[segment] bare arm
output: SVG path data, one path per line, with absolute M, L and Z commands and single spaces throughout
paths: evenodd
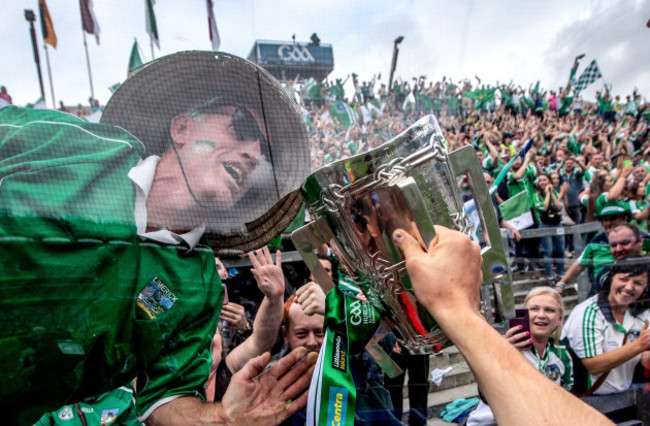
M 521 236 L 518 230 L 513 226 L 504 220 L 503 219 L 499 222 L 500 227 L 510 230 L 512 234 L 513 240 L 514 238 L 517 242 L 521 240 Z
M 586 268 L 576 261 L 569 268 L 565 273 L 559 282 L 569 283 L 575 279 L 579 274 L 583 272 Z M 561 293 L 563 292 L 563 288 L 559 287 L 555 287 L 556 290 Z
M 628 166 L 624 166 L 616 182 L 609 191 L 607 196 L 608 200 L 612 200 L 616 199 L 621 196 L 625 188 L 625 185 L 627 178 L 632 172 L 634 168 L 631 164 Z
M 489 155 L 495 162 L 499 160 L 498 159 L 499 153 L 486 136 L 485 144 L 488 150 Z
M 518 180 L 522 178 L 526 170 L 531 158 L 531 151 L 529 151 L 524 155 L 524 160 L 521 166 L 513 175 L 513 179 Z
M 556 197 L 554 191 L 551 185 L 550 184 L 551 188 L 549 191 L 550 196 L 552 201 L 556 208 L 561 210 L 562 206 L 562 204 L 560 200 L 561 198 L 560 196 Z
M 251 252 L 249 256 L 254 267 L 251 271 L 256 279 L 258 286 L 265 296 L 261 303 L 253 325 L 253 333 L 242 343 L 231 351 L 226 358 L 226 364 L 233 373 L 241 369 L 248 360 L 271 349 L 279 333 L 283 311 L 284 277 L 281 267 L 281 253 L 278 249 L 276 256 L 276 264 L 274 265 L 268 248 L 264 246 L 263 250 L 258 250 L 256 255 Z
M 418 299 L 434 317 L 442 329 L 458 348 L 472 368 L 479 385 L 490 405 L 499 424 L 612 424 L 602 415 L 543 376 L 530 365 L 513 346 L 488 324 L 478 312 L 479 298 L 479 288 L 482 278 L 480 248 L 465 235 L 436 225 L 436 236 L 427 250 L 402 230 L 397 230 L 392 236 L 404 254 L 408 272 Z
M 589 358 L 583 358 L 582 362 L 585 368 L 593 375 L 598 375 L 617 367 L 623 364 L 638 355 L 650 349 L 649 344 L 648 322 L 647 319 L 638 339 L 628 343 L 614 350 Z
M 270 354 L 266 353 L 247 362 L 245 366 L 233 376 L 221 403 L 205 403 L 199 397 L 188 396 L 175 399 L 158 407 L 146 421 L 146 425 L 256 425 L 277 424 L 294 414 L 306 405 L 307 393 L 303 391 L 310 383 L 312 371 L 317 357 L 316 353 L 307 353 L 306 348 L 298 348 L 269 368 L 265 370 L 270 360 Z

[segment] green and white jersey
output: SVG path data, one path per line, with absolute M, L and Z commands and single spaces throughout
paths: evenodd
M 546 195 L 539 192 L 538 190 L 533 193 L 532 200 L 533 200 L 532 209 L 536 223 L 538 224 L 542 223 L 541 218 L 542 213 L 546 211 L 550 206 L 553 202 L 552 198 L 549 198 L 549 205 L 545 210 L 544 206 L 544 202 Z M 555 197 L 558 198 L 558 191 L 553 190 Z
M 633 316 L 629 310 L 625 313 L 623 324 L 608 322 L 598 303 L 598 294 L 589 298 L 575 307 L 566 321 L 563 328 L 562 339 L 566 338 L 577 356 L 581 358 L 591 358 L 614 350 L 622 346 L 625 333 L 629 331 L 628 343 L 637 339 L 646 319 L 650 321 L 650 313 L 646 310 L 638 316 Z M 629 388 L 632 382 L 634 369 L 640 360 L 640 354 L 625 363 L 611 370 L 605 381 L 594 394 L 608 394 L 625 391 Z M 598 379 L 598 375 L 594 376 L 589 375 L 589 388 Z
M 518 180 L 514 178 L 515 171 L 508 172 L 507 179 L 507 186 L 509 194 L 511 197 L 527 189 L 531 195 L 535 192 L 534 181 L 536 174 L 536 169 L 532 164 L 528 164 L 526 171 L 523 174 L 522 178 L 518 179 Z M 532 198 L 531 200 L 531 207 L 532 205 Z
M 624 209 L 628 213 L 633 213 L 631 206 L 629 201 L 625 200 L 609 200 L 609 192 L 604 192 L 599 195 L 596 200 L 595 207 L 595 215 L 599 215 L 608 207 L 619 207 Z
M 139 233 L 135 211 L 144 209 L 146 201 L 129 175 L 141 161 L 144 148 L 132 135 L 115 127 L 85 122 L 73 116 L 59 112 L 6 107 L 0 110 L 0 298 L 0 359 L 4 368 L 0 380 L 0 397 L 6 405 L 15 408 L 7 422 L 15 424 L 33 424 L 43 413 L 117 388 L 138 377 L 137 414 L 143 422 L 156 407 L 180 396 L 195 395 L 203 396 L 211 362 L 210 345 L 216 326 L 223 295 L 212 251 L 203 241 L 191 246 L 167 230 L 156 231 L 159 236 Z
M 504 161 L 499 158 L 495 160 L 490 156 L 486 156 L 482 163 L 482 167 L 484 171 L 488 172 L 491 176 L 496 177 L 505 165 Z
M 625 113 L 628 114 L 635 116 L 637 115 L 637 104 L 635 100 L 632 100 L 626 104 L 626 108 Z
M 585 189 L 588 189 L 591 181 L 593 178 L 601 169 L 598 169 L 592 166 L 589 166 L 585 172 L 584 175 L 584 181 Z
M 633 215 L 642 211 L 650 207 L 650 203 L 647 202 L 647 201 L 631 200 L 629 202 L 631 212 Z M 631 219 L 629 222 L 635 225 L 643 232 L 648 232 L 648 227 L 647 220 L 639 221 L 635 219 Z
M 577 260 L 580 265 L 587 268 L 592 267 L 594 271 L 594 276 L 597 276 L 604 267 L 614 264 L 614 260 L 608 242 L 606 238 L 601 238 L 596 242 L 592 242 L 587 245 Z
M 568 390 L 572 389 L 573 385 L 573 377 L 572 360 L 566 348 L 562 345 L 555 345 L 550 338 L 545 349 L 544 357 L 540 357 L 534 346 L 527 350 L 523 351 L 524 357 L 544 375 L 552 381 L 562 387 Z
M 55 411 L 43 415 L 34 426 L 58 426 L 110 425 L 111 424 L 127 426 L 141 426 L 142 424 L 138 419 L 135 410 L 135 400 L 132 387 L 128 385 L 103 394 L 95 398 L 88 398 L 76 404 L 66 405 Z

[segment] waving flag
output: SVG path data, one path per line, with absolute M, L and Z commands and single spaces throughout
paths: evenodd
M 526 190 L 519 193 L 505 201 L 499 206 L 504 220 L 518 230 L 522 230 L 534 225 L 534 222 L 530 208 L 529 196 L 527 190 Z
M 321 93 L 322 85 L 316 81 L 312 76 L 304 83 L 304 90 L 310 100 L 318 100 L 322 99 Z
M 581 54 L 577 56 L 576 56 L 570 72 L 569 82 L 572 84 L 576 84 L 575 78 L 575 74 L 576 74 L 579 63 L 579 62 L 585 55 L 586 54 Z
M 143 62 L 139 51 L 139 47 L 136 39 L 134 42 L 131 52 L 129 62 L 127 76 L 128 77 L 138 68 L 143 65 Z
M 209 31 L 210 39 L 212 43 L 212 48 L 214 51 L 218 51 L 220 46 L 220 38 L 219 33 L 217 27 L 216 19 L 214 15 L 213 8 L 213 0 L 206 0 L 208 13 L 208 17 Z
M 603 77 L 601 73 L 595 59 L 591 63 L 584 71 L 579 78 L 574 88 L 574 92 L 577 94 L 598 79 Z
M 94 34 L 98 45 L 99 43 L 99 35 L 100 29 L 96 18 L 94 14 L 93 7 L 93 0 L 79 0 L 81 12 L 82 26 L 83 30 L 89 34 Z
M 358 118 L 359 116 L 357 112 L 343 102 L 338 100 L 330 107 L 330 113 L 331 117 L 336 119 L 340 124 L 346 128 L 350 128 Z
M 156 1 L 152 0 L 145 0 L 146 12 L 146 29 L 153 43 L 160 49 L 159 41 L 159 37 L 157 27 L 155 15 L 153 7 Z
M 52 20 L 50 16 L 48 8 L 45 0 L 39 0 L 39 11 L 41 19 L 41 26 L 43 39 L 45 43 L 49 44 L 55 48 L 57 47 L 57 37 L 54 29 Z

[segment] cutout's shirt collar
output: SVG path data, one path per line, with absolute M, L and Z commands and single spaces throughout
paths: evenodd
M 137 232 L 140 237 L 157 241 L 162 243 L 176 245 L 185 243 L 191 250 L 197 245 L 205 230 L 205 223 L 185 233 L 181 234 L 177 234 L 165 228 L 160 229 L 156 231 L 147 232 L 147 217 L 146 204 L 154 179 L 156 168 L 160 160 L 160 157 L 153 155 L 139 161 L 137 165 L 130 170 L 128 174 L 129 178 L 133 181 L 136 193 L 135 198 L 134 214 Z

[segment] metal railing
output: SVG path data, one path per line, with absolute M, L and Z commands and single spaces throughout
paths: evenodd
M 584 235 L 596 232 L 598 233 L 604 231 L 601 222 L 589 222 L 584 224 L 572 225 L 567 225 L 555 228 L 543 228 L 527 229 L 520 231 L 522 240 L 551 236 L 572 235 L 575 249 L 575 256 L 578 256 L 583 250 L 586 244 Z M 577 277 L 577 290 L 579 301 L 585 300 L 590 289 L 590 284 L 586 270 Z M 500 229 L 504 247 L 508 247 L 508 234 L 506 229 Z

